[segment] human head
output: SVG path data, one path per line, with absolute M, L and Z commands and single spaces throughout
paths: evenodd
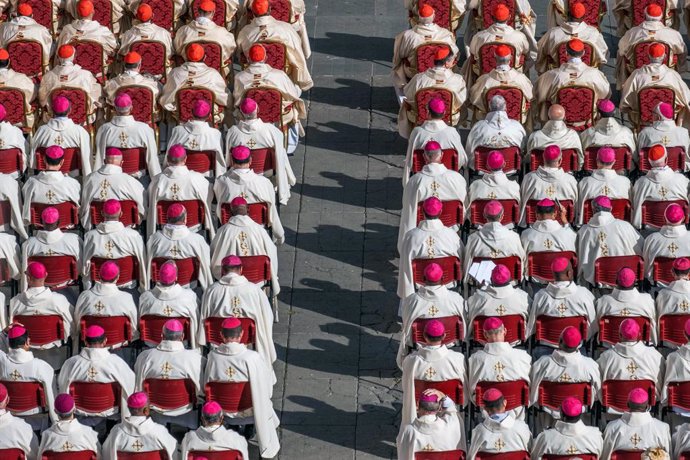
M 243 145 L 237 145 L 231 149 L 231 156 L 233 168 L 244 169 L 250 168 L 251 164 L 251 150 L 247 147 Z
M 74 416 L 75 406 L 75 402 L 71 395 L 65 393 L 56 395 L 54 402 L 54 409 L 57 416 L 59 420 L 71 420 Z
M 506 45 L 503 44 L 496 46 L 494 52 L 496 67 L 501 66 L 507 66 L 511 64 L 512 56 L 512 51 L 510 47 Z
M 610 213 L 612 210 L 612 203 L 610 199 L 606 196 L 601 195 L 592 200 L 592 208 L 594 213 L 602 212 L 606 212 Z
M 204 121 L 208 119 L 211 112 L 211 104 L 203 99 L 199 99 L 194 102 L 192 109 L 192 114 L 195 119 L 199 121 Z
M 246 120 L 252 120 L 258 118 L 258 105 L 254 99 L 248 98 L 244 98 L 240 104 L 240 111 Z
M 210 19 L 212 19 L 215 13 L 216 5 L 213 1 L 209 0 L 202 0 L 199 4 L 199 10 L 198 8 L 199 17 L 204 17 Z
M 639 341 L 640 337 L 640 332 L 641 330 L 639 325 L 634 319 L 628 318 L 623 321 L 620 325 L 619 333 L 621 342 L 635 342 Z
M 660 43 L 653 43 L 648 49 L 650 63 L 655 64 L 660 64 L 665 61 L 666 53 L 666 49 L 664 45 Z
M 561 407 L 561 415 L 564 422 L 569 423 L 575 423 L 580 420 L 582 412 L 583 405 L 581 401 L 574 397 L 568 397 L 563 400 Z
M 501 287 L 506 286 L 510 284 L 512 280 L 512 276 L 510 271 L 507 266 L 501 264 L 497 264 L 493 269 L 491 275 L 491 284 L 496 287 Z
M 637 278 L 635 271 L 628 267 L 624 267 L 618 271 L 616 280 L 618 289 L 621 290 L 630 290 L 634 289 Z
M 658 5 L 652 3 L 647 6 L 645 10 L 645 20 L 650 21 L 660 22 L 662 20 L 663 12 L 662 8 Z
M 418 10 L 418 23 L 427 25 L 433 23 L 435 15 L 435 11 L 431 6 L 427 4 L 423 4 Z
M 150 5 L 141 2 L 137 9 L 136 15 L 138 20 L 143 23 L 151 22 L 153 15 L 153 11 Z
M 656 106 L 654 110 L 654 121 L 665 121 L 674 119 L 674 110 L 672 105 L 668 103 L 664 102 L 659 102 Z
M 44 159 L 46 166 L 46 170 L 51 171 L 60 171 L 61 168 L 64 162 L 64 150 L 61 146 L 53 145 L 45 149 Z
M 487 167 L 491 172 L 495 173 L 503 170 L 505 163 L 505 157 L 501 151 L 494 150 L 490 152 L 487 156 L 487 160 L 486 161 Z
M 55 117 L 64 117 L 68 116 L 71 106 L 70 100 L 63 96 L 58 96 L 53 99 L 51 105 L 52 110 Z
M 432 98 L 428 104 L 428 108 L 431 119 L 435 120 L 439 120 L 443 118 L 445 114 L 446 108 L 445 102 L 440 98 Z
M 647 392 L 642 388 L 635 388 L 629 392 L 627 404 L 630 412 L 644 412 L 648 409 L 649 405 L 649 396 Z
M 25 327 L 15 324 L 7 331 L 8 343 L 10 349 L 24 349 L 28 351 L 30 346 L 30 341 L 28 331 Z
M 580 346 L 582 341 L 582 336 L 580 332 L 577 328 L 571 326 L 567 326 L 562 332 L 560 336 L 559 343 L 559 348 L 565 352 L 570 353 L 576 352 Z
M 246 200 L 241 196 L 237 196 L 231 200 L 230 205 L 230 211 L 232 216 L 246 216 L 248 213 L 248 204 Z
M 9 54 L 6 49 L 2 48 L 1 50 L 0 48 L 0 69 L 8 68 L 9 66 L 10 57 Z
M 127 405 L 131 415 L 134 416 L 148 416 L 150 408 L 149 405 L 149 400 L 147 394 L 144 392 L 136 392 L 128 397 L 127 401 Z
M 221 325 L 221 335 L 223 338 L 224 343 L 236 343 L 240 342 L 243 332 L 242 326 L 240 321 L 237 318 L 231 317 L 224 320 Z
M 173 286 L 177 281 L 178 273 L 177 266 L 174 260 L 168 260 L 162 264 L 159 270 L 158 279 L 158 283 L 165 287 Z
M 485 319 L 483 325 L 483 332 L 487 343 L 505 342 L 506 330 L 503 321 L 498 317 L 492 317 Z
M 186 150 L 184 146 L 180 144 L 176 144 L 168 148 L 167 157 L 168 164 L 175 166 L 184 165 L 187 159 L 187 154 Z
M 201 421 L 203 426 L 208 427 L 212 426 L 221 425 L 223 421 L 223 410 L 219 403 L 215 401 L 208 401 L 202 406 L 201 417 Z
M 232 272 L 233 273 L 242 274 L 242 262 L 241 258 L 235 255 L 228 255 L 222 259 L 221 264 L 222 276 Z
M 266 61 L 267 55 L 265 47 L 261 44 L 258 43 L 253 45 L 249 48 L 248 55 L 247 57 L 250 63 L 262 63 Z
M 678 204 L 674 203 L 667 206 L 664 213 L 665 221 L 666 225 L 673 226 L 678 226 L 685 225 L 685 212 L 683 208 Z
M 681 257 L 675 259 L 672 266 L 672 271 L 676 280 L 685 279 L 687 280 L 690 274 L 690 259 L 685 257 Z
M 426 342 L 430 345 L 434 346 L 441 345 L 446 334 L 444 324 L 437 320 L 432 320 L 427 322 L 424 328 L 423 334 Z
M 104 163 L 110 165 L 121 166 L 123 161 L 123 156 L 122 152 L 119 148 L 115 147 L 107 147 L 105 152 Z
M 422 208 L 425 220 L 432 220 L 437 219 L 441 216 L 443 208 L 443 203 L 437 198 L 432 196 L 423 201 Z
M 23 17 L 31 17 L 33 13 L 33 9 L 29 3 L 23 2 L 18 5 L 17 10 L 17 15 Z
M 99 274 L 100 280 L 105 283 L 111 283 L 116 284 L 119 277 L 120 271 L 119 267 L 116 262 L 112 261 L 107 261 L 100 267 Z
M 254 16 L 257 17 L 265 16 L 270 14 L 270 3 L 266 0 L 255 0 L 252 5 L 251 9 Z
M 556 215 L 556 203 L 552 200 L 548 198 L 543 199 L 538 201 L 536 205 L 536 216 L 537 220 L 541 221 L 546 220 L 554 220 Z
M 565 257 L 558 257 L 552 262 L 551 267 L 556 282 L 563 281 L 572 281 L 574 278 L 574 271 L 570 260 Z
M 559 104 L 554 104 L 549 107 L 548 116 L 549 120 L 554 121 L 563 121 L 565 118 L 565 110 L 563 106 Z
M 2 384 L 0 382 L 0 409 L 6 409 L 7 405 L 9 401 L 9 396 L 7 388 Z
M 204 58 L 205 53 L 204 49 L 200 44 L 196 43 L 192 43 L 186 46 L 186 53 L 187 61 L 192 62 L 201 62 Z
M 132 110 L 132 100 L 128 93 L 122 92 L 115 97 L 114 101 L 114 105 L 117 115 L 121 116 L 125 116 L 130 114 Z
M 86 347 L 91 348 L 105 348 L 107 341 L 105 330 L 101 327 L 96 325 L 92 325 L 86 328 L 85 335 L 85 341 Z
M 183 324 L 179 320 L 175 319 L 167 320 L 162 329 L 162 339 L 168 341 L 173 341 L 182 342 L 184 339 L 184 331 Z
M 666 166 L 667 162 L 667 152 L 665 146 L 660 144 L 652 145 L 648 150 L 648 157 L 650 165 L 654 168 L 662 168 Z
M 27 266 L 25 273 L 27 281 L 29 287 L 40 287 L 44 286 L 47 275 L 47 271 L 45 266 L 39 262 L 30 262 Z
M 546 147 L 543 152 L 543 161 L 545 167 L 554 168 L 560 168 L 562 163 L 562 151 L 558 145 L 553 144 Z
M 615 117 L 615 104 L 611 100 L 607 99 L 601 99 L 598 104 L 597 107 L 600 117 L 604 118 Z
M 439 47 L 436 52 L 434 56 L 434 66 L 437 67 L 452 68 L 455 62 L 454 57 L 452 50 L 448 47 Z
M 503 96 L 497 95 L 491 98 L 489 102 L 489 111 L 492 112 L 502 111 L 505 112 L 506 110 L 506 102 Z
M 434 163 L 442 163 L 442 150 L 441 146 L 438 142 L 434 141 L 430 141 L 425 144 L 424 149 L 424 154 L 425 160 L 427 164 Z
M 569 22 L 574 22 L 578 23 L 583 22 L 586 11 L 585 7 L 582 3 L 578 2 L 570 5 L 568 13 Z
M 495 388 L 488 388 L 482 395 L 482 400 L 484 404 L 484 408 L 489 416 L 506 412 L 507 402 L 504 396 L 501 391 Z
M 94 13 L 94 6 L 91 0 L 80 0 L 77 5 L 77 13 L 80 19 L 88 19 L 90 20 L 93 19 Z
M 171 225 L 179 225 L 183 226 L 186 225 L 187 216 L 186 207 L 181 203 L 177 202 L 172 204 L 168 207 L 166 215 L 167 223 Z
M 425 392 L 420 396 L 418 404 L 418 416 L 433 414 L 440 410 L 440 402 L 436 394 L 429 394 Z
M 55 230 L 59 227 L 60 221 L 60 216 L 59 212 L 56 208 L 51 206 L 43 209 L 41 213 L 41 223 L 45 231 L 51 231 Z
M 424 279 L 426 285 L 439 285 L 443 283 L 443 270 L 441 266 L 436 263 L 431 263 L 425 267 L 424 272 Z
M 597 154 L 597 169 L 612 169 L 615 163 L 616 158 L 616 154 L 613 148 L 607 146 L 603 146 L 598 149 Z
M 585 47 L 584 43 L 580 40 L 575 38 L 568 41 L 566 48 L 566 53 L 570 59 L 576 58 L 580 59 L 584 56 L 585 52 Z
M 503 216 L 504 210 L 503 205 L 499 201 L 495 200 L 491 200 L 484 206 L 483 213 L 487 223 L 491 223 L 500 222 Z
M 492 12 L 492 16 L 495 22 L 500 23 L 507 23 L 510 18 L 510 11 L 507 6 L 503 4 L 499 4 L 495 6 Z

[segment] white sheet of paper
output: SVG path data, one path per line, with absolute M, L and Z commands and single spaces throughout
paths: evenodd
M 469 275 L 480 285 L 489 284 L 491 279 L 491 274 L 496 265 L 492 260 L 485 260 L 480 262 L 476 262 L 471 265 L 469 269 Z

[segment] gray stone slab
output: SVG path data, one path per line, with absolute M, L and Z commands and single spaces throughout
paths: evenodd
M 308 459 L 330 459 L 347 460 L 354 459 L 355 453 L 355 427 L 349 427 L 322 425 L 318 426 L 296 425 L 283 425 L 282 429 L 280 459 L 285 460 Z
M 353 324 L 350 328 L 350 335 L 338 334 L 332 334 L 327 332 L 301 333 L 292 332 L 290 336 L 289 347 L 287 355 L 287 380 L 344 378 L 349 377 L 356 378 L 358 373 L 359 359 L 359 341 L 358 328 Z M 318 328 L 323 331 L 328 328 L 325 324 Z
M 292 297 L 292 319 L 290 331 L 300 333 L 311 333 L 321 330 L 335 334 L 352 334 L 352 325 L 359 326 L 360 314 L 359 308 L 361 293 L 345 291 L 323 292 L 308 290 L 297 290 Z
M 292 379 L 286 381 L 285 400 L 283 408 L 282 421 L 285 425 L 318 425 L 327 424 L 331 426 L 354 426 L 357 421 L 357 406 L 356 402 L 358 383 L 355 379 L 334 379 Z
M 324 291 L 332 291 L 349 290 L 355 292 L 361 290 L 361 273 L 362 253 L 354 251 L 350 252 L 323 252 L 316 254 L 305 251 L 297 254 L 296 263 L 294 288 L 309 288 Z

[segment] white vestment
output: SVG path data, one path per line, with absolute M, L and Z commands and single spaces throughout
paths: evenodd
M 166 81 L 159 99 L 159 104 L 165 110 L 172 113 L 177 113 L 177 94 L 178 90 L 188 87 L 198 87 L 211 91 L 213 95 L 214 111 L 214 120 L 217 124 L 223 121 L 223 112 L 231 101 L 226 82 L 222 75 L 216 70 L 208 66 L 203 62 L 194 62 L 188 61 L 181 65 L 170 70 L 166 78 Z
M 187 459 L 190 452 L 224 451 L 231 450 L 237 451 L 242 455 L 242 459 L 249 459 L 248 448 L 247 442 L 244 437 L 232 430 L 219 425 L 201 426 L 195 430 L 191 430 L 186 433 L 181 444 L 181 454 L 180 458 Z
M 122 71 L 124 72 L 112 78 L 108 79 L 103 88 L 104 96 L 109 106 L 114 106 L 114 99 L 121 90 L 133 87 L 144 87 L 149 89 L 152 93 L 153 113 L 153 118 L 159 122 L 161 109 L 157 102 L 163 87 L 161 83 L 148 74 L 143 75 L 132 69 Z
M 656 121 L 651 125 L 644 128 L 639 132 L 637 140 L 638 148 L 638 156 L 640 151 L 655 145 L 661 144 L 668 148 L 671 147 L 680 147 L 684 149 L 685 153 L 685 164 L 684 171 L 690 171 L 690 136 L 687 128 L 681 126 L 677 126 L 674 120 L 663 120 Z M 0 123 L 0 135 L 2 132 L 2 126 Z
M 147 273 L 153 274 L 151 263 L 155 258 L 178 259 L 196 258 L 199 264 L 198 279 L 196 282 L 203 290 L 212 282 L 210 266 L 210 251 L 209 246 L 204 237 L 197 233 L 193 233 L 184 225 L 176 225 L 166 224 L 161 230 L 152 235 L 147 242 L 146 251 L 147 258 L 146 267 Z M 196 284 L 192 282 L 190 287 L 195 288 Z
M 19 279 L 21 267 L 20 256 L 20 249 L 15 236 L 7 233 L 0 233 L 0 258 L 7 267 L 8 272 L 11 279 L 15 280 Z
M 673 439 L 673 447 L 672 458 L 679 458 L 680 454 L 690 452 L 690 423 L 685 423 L 675 428 L 677 429 L 673 434 L 672 441 Z
M 627 147 L 632 154 L 633 160 L 637 161 L 635 136 L 631 129 L 619 123 L 616 118 L 612 117 L 600 118 L 592 127 L 583 131 L 580 135 L 583 149 L 585 150 L 591 147 L 605 146 L 620 147 Z
M 23 209 L 22 195 L 20 192 L 20 183 L 9 175 L 0 174 L 0 201 L 8 203 L 11 215 L 10 222 L 0 225 L 0 231 L 6 233 L 14 231 L 23 241 L 28 237 L 27 230 L 23 221 L 22 211 Z
M 500 149 L 514 146 L 522 150 L 527 137 L 525 129 L 521 123 L 515 120 L 508 118 L 507 113 L 503 111 L 496 111 L 494 112 L 489 112 L 484 119 L 474 123 L 468 135 L 465 149 L 468 157 L 468 167 L 472 170 L 476 170 L 475 161 L 475 151 L 480 147 Z
M 418 226 L 407 232 L 403 238 L 400 250 L 398 285 L 397 295 L 400 299 L 404 299 L 415 292 L 415 284 L 413 269 L 413 259 L 431 259 L 445 257 L 457 257 L 461 262 L 464 248 L 461 240 L 456 231 L 443 225 L 441 219 L 431 219 L 420 222 Z
M 688 107 L 690 103 L 690 89 L 676 70 L 668 67 L 664 64 L 648 64 L 636 70 L 627 78 L 621 92 L 621 98 L 619 107 L 622 114 L 627 114 L 630 120 L 633 124 L 637 124 L 641 122 L 641 118 L 639 102 L 639 94 L 645 88 L 653 88 L 658 87 L 671 88 L 674 93 L 674 110 L 678 112 L 678 115 L 681 121 L 688 118 L 690 111 Z M 685 51 L 682 52 L 684 58 Z
M 653 347 L 647 346 L 641 341 L 635 342 L 620 342 L 602 353 L 597 360 L 600 368 L 602 383 L 611 380 L 650 380 L 655 383 L 656 396 L 658 401 L 663 385 L 663 380 L 665 372 L 665 364 L 663 356 Z
M 635 288 L 628 290 L 623 290 L 618 288 L 614 288 L 611 293 L 598 298 L 596 302 L 597 322 L 605 316 L 621 316 L 640 317 L 647 318 L 650 323 L 651 332 L 650 339 L 653 344 L 657 344 L 656 311 L 654 301 L 650 294 L 646 293 L 641 293 Z
M 32 79 L 22 73 L 13 70 L 8 67 L 0 70 L 0 84 L 7 88 L 17 89 L 23 94 L 24 102 L 24 115 L 26 123 L 20 122 L 17 127 L 32 128 L 36 119 L 36 113 L 31 105 L 35 100 L 38 94 L 37 88 Z
M 196 294 L 192 289 L 184 288 L 176 283 L 170 286 L 164 286 L 158 282 L 153 288 L 143 293 L 139 299 L 139 318 L 146 315 L 188 318 L 189 320 L 189 337 L 185 333 L 184 342 L 189 342 L 189 347 L 193 349 L 197 349 L 196 332 L 198 325 L 198 320 L 199 300 Z M 150 346 L 156 346 L 152 343 L 145 343 Z
M 548 454 L 553 455 L 562 455 L 593 454 L 597 456 L 601 453 L 603 446 L 603 439 L 598 427 L 593 427 L 587 426 L 580 420 L 574 423 L 568 423 L 558 420 L 553 429 L 548 429 L 540 433 L 536 439 L 532 449 L 531 456 L 532 460 L 542 460 L 543 456 Z
M 7 121 L 2 121 L 0 124 L 0 139 L 2 139 L 2 143 L 1 150 L 18 149 L 21 151 L 22 162 L 22 166 L 19 170 L 14 172 L 9 176 L 16 180 L 20 175 L 25 172 L 28 166 L 28 156 L 27 154 L 30 150 L 30 146 L 21 129 L 13 125 Z
M 3 23 L 0 29 L 0 47 L 7 49 L 8 44 L 17 41 L 33 41 L 39 43 L 42 49 L 42 67 L 48 67 L 53 44 L 52 34 L 46 27 L 36 22 L 32 17 L 26 16 L 17 16 Z
M 52 204 L 57 204 L 65 202 L 72 202 L 79 207 L 81 189 L 78 181 L 68 176 L 63 175 L 60 171 L 43 171 L 38 174 L 29 178 L 25 183 L 22 189 L 23 198 L 22 217 L 25 225 L 30 225 L 31 221 L 31 203 Z
M 38 439 L 34 433 L 30 425 L 21 418 L 13 415 L 5 409 L 0 409 L 0 429 L 4 435 L 0 437 L 0 450 L 9 449 L 21 449 L 28 460 L 37 460 L 38 448 L 39 444 Z
M 28 259 L 33 256 L 47 256 L 60 255 L 71 256 L 76 260 L 77 270 L 81 274 L 82 266 L 82 241 L 76 233 L 63 233 L 61 230 L 57 229 L 52 231 L 38 230 L 36 234 L 23 243 L 22 248 L 22 276 L 21 278 L 22 286 L 26 285 L 26 278 L 24 273 L 28 265 Z
M 478 231 L 472 234 L 468 237 L 463 260 L 463 273 L 465 280 L 469 279 L 469 272 L 473 259 L 477 257 L 488 258 L 500 258 L 514 256 L 518 256 L 521 260 L 522 270 L 522 274 L 526 273 L 525 270 L 527 259 L 518 234 L 504 226 L 499 222 L 492 222 L 485 225 Z
M 687 314 L 690 307 L 690 280 L 681 279 L 672 282 L 667 286 L 662 288 L 657 294 L 655 301 L 656 306 L 657 318 L 660 318 L 665 315 L 676 315 Z M 677 348 L 678 346 L 671 343 L 662 343 L 666 348 Z
M 227 78 L 232 72 L 232 60 L 236 45 L 234 35 L 225 28 L 216 24 L 212 19 L 206 18 L 200 16 L 177 29 L 175 35 L 173 42 L 176 53 L 181 56 L 185 55 L 187 47 L 192 43 L 209 42 L 216 44 L 220 49 L 220 71 L 222 76 Z
M 623 199 L 630 200 L 631 194 L 631 182 L 628 177 L 618 174 L 614 169 L 595 169 L 591 175 L 583 178 L 578 182 L 577 224 L 581 226 L 584 222 L 584 215 L 585 203 L 602 195 L 606 196 L 612 199 Z
M 537 252 L 569 251 L 576 252 L 576 234 L 569 225 L 563 225 L 555 219 L 547 219 L 536 221 L 521 234 L 521 241 L 527 257 L 530 253 Z
M 467 157 L 462 142 L 460 134 L 456 128 L 449 126 L 442 120 L 427 120 L 419 126 L 415 127 L 412 131 L 409 138 L 406 156 L 403 167 L 403 188 L 409 180 L 412 168 L 413 158 L 413 154 L 415 150 L 423 150 L 425 145 L 430 141 L 435 141 L 440 144 L 442 149 L 453 149 L 457 152 L 459 169 L 463 168 L 467 163 Z
M 174 51 L 171 35 L 169 31 L 151 22 L 142 22 L 136 21 L 129 29 L 123 32 L 119 37 L 120 41 L 119 54 L 123 56 L 129 52 L 132 45 L 140 41 L 153 41 L 158 42 L 164 45 L 165 55 L 168 60 L 172 57 Z M 106 83 L 106 92 L 109 86 Z M 175 14 L 179 13 L 176 9 Z
M 468 460 L 475 460 L 477 453 L 497 455 L 508 452 L 523 451 L 529 453 L 530 447 L 532 443 L 532 436 L 529 426 L 523 420 L 517 420 L 513 412 L 508 412 L 502 420 L 495 420 L 485 415 L 483 422 L 475 426 L 472 431 L 471 444 L 467 453 Z
M 470 338 L 475 338 L 473 324 L 474 320 L 479 317 L 498 317 L 510 315 L 520 315 L 526 320 L 529 312 L 531 300 L 526 292 L 519 288 L 508 285 L 498 287 L 490 285 L 477 290 L 467 301 L 467 322 L 470 326 L 467 335 Z
M 51 365 L 41 359 L 35 357 L 31 351 L 27 351 L 22 348 L 10 349 L 7 354 L 0 354 L 0 380 L 5 381 L 14 381 L 37 382 L 41 384 L 43 388 L 47 409 L 52 421 L 56 421 L 56 416 L 53 408 L 56 387 L 55 376 L 55 372 Z M 15 415 L 27 416 L 41 413 L 41 408 L 35 408 L 28 411 L 20 412 L 15 412 Z
M 546 198 L 563 201 L 570 200 L 574 207 L 578 199 L 577 180 L 571 175 L 564 172 L 562 168 L 554 168 L 541 166 L 536 170 L 525 175 L 521 185 L 521 218 L 520 227 L 527 227 L 527 216 L 526 208 L 529 201 L 538 201 Z
M 540 74 L 551 68 L 560 67 L 560 47 L 573 39 L 578 39 L 592 47 L 591 65 L 598 68 L 606 64 L 608 56 L 608 47 L 602 34 L 597 27 L 588 24 L 584 21 L 579 22 L 575 21 L 565 21 L 555 27 L 549 28 L 545 34 L 541 37 L 538 43 L 538 54 L 536 68 L 537 72 Z
M 143 122 L 136 121 L 132 115 L 123 116 L 115 115 L 106 123 L 99 127 L 96 137 L 96 147 L 94 163 L 94 169 L 100 168 L 104 161 L 105 154 L 107 147 L 115 147 L 120 149 L 145 148 L 146 152 L 143 153 L 149 176 L 152 178 L 161 172 L 158 154 L 158 146 L 154 132 L 152 128 Z M 142 170 L 131 174 L 136 177 L 140 177 L 146 174 L 146 170 Z
M 561 120 L 550 120 L 542 125 L 542 129 L 534 131 L 530 134 L 524 152 L 523 160 L 527 165 L 531 160 L 531 152 L 535 150 L 540 150 L 543 152 L 549 145 L 556 145 L 562 150 L 575 150 L 578 160 L 578 170 L 582 168 L 584 159 L 584 152 L 579 134 L 574 130 L 570 128 Z
M 39 127 L 33 137 L 31 143 L 31 149 L 29 153 L 29 166 L 32 170 L 37 168 L 36 157 L 36 150 L 41 147 L 45 148 L 50 146 L 57 145 L 63 148 L 78 148 L 80 151 L 81 173 L 76 170 L 70 171 L 70 175 L 75 177 L 81 175 L 84 177 L 91 173 L 91 140 L 88 133 L 83 126 L 75 124 L 69 117 L 55 117 L 50 119 L 47 123 Z
M 571 281 L 562 281 L 560 282 L 552 282 L 535 294 L 528 317 L 527 328 L 527 337 L 532 336 L 535 332 L 536 320 L 541 316 L 561 318 L 566 317 L 586 317 L 588 324 L 588 333 L 584 340 L 591 338 L 597 332 L 598 326 L 594 321 L 596 316 L 594 305 L 594 296 L 590 290 Z
M 630 223 L 615 218 L 610 212 L 598 212 L 593 215 L 588 224 L 583 225 L 578 232 L 578 279 L 586 281 L 593 285 L 595 274 L 595 261 L 600 257 L 607 257 L 637 255 L 642 255 L 644 239 Z
M 123 418 L 123 421 L 111 429 L 102 447 L 102 460 L 118 460 L 118 452 L 139 452 L 162 451 L 166 452 L 168 460 L 177 458 L 177 441 L 169 432 L 166 426 L 155 423 L 151 418 L 142 416 L 132 416 Z
M 81 226 L 87 231 L 92 229 L 90 204 L 95 201 L 103 202 L 110 199 L 134 201 L 137 205 L 140 225 L 145 219 L 147 208 L 147 197 L 143 184 L 130 175 L 123 172 L 120 166 L 109 164 L 104 164 L 84 179 L 81 195 L 80 219 Z
M 480 179 L 473 181 L 470 185 L 467 200 L 467 214 L 469 220 L 469 210 L 472 204 L 476 200 L 515 200 L 519 207 L 520 201 L 520 185 L 518 181 L 510 180 L 503 171 L 498 171 L 490 173 L 483 174 Z
M 690 234 L 684 224 L 674 226 L 665 225 L 657 232 L 651 234 L 645 240 L 643 255 L 645 262 L 645 276 L 651 282 L 653 279 L 653 264 L 655 259 L 659 257 L 673 258 L 686 257 L 690 257 Z
M 646 201 L 660 201 L 679 200 L 688 201 L 688 186 L 690 182 L 682 173 L 675 172 L 667 166 L 660 168 L 652 168 L 648 173 L 637 180 L 633 186 L 632 223 L 637 229 L 642 228 L 642 204 Z
M 10 299 L 9 308 L 9 316 L 6 321 L 2 321 L 3 328 L 14 322 L 16 316 L 51 315 L 61 316 L 62 320 L 64 333 L 64 342 L 68 339 L 74 326 L 73 319 L 73 312 L 74 308 L 69 302 L 66 297 L 45 287 L 34 287 L 25 289 L 24 291 Z M 59 340 L 42 345 L 37 345 L 31 344 L 32 349 L 44 350 L 59 347 L 63 345 L 63 341 Z
M 103 49 L 104 58 L 107 56 L 111 57 L 116 51 L 118 47 L 117 39 L 108 27 L 102 25 L 96 20 L 83 18 L 85 19 L 76 19 L 60 28 L 60 32 L 56 42 L 56 49 L 59 49 L 62 45 L 72 43 L 76 41 L 94 41 L 101 45 Z M 112 7 L 111 15 L 118 8 Z M 117 0 L 111 3 L 117 4 Z M 123 4 L 121 0 L 118 3 Z M 114 31 L 119 33 L 119 30 Z
M 67 61 L 55 66 L 49 71 L 45 73 L 41 81 L 38 92 L 38 99 L 39 103 L 42 108 L 49 108 L 52 104 L 52 98 L 51 94 L 54 90 L 63 88 L 78 89 L 83 89 L 86 95 L 87 102 L 86 109 L 88 122 L 93 123 L 96 117 L 96 110 L 102 106 L 102 88 L 92 73 L 77 64 Z M 46 117 L 53 112 L 47 111 Z
M 259 441 L 259 448 L 261 456 L 265 458 L 271 458 L 276 455 L 280 447 L 277 431 L 280 422 L 271 402 L 272 392 L 269 364 L 265 362 L 259 353 L 248 349 L 245 345 L 237 343 L 228 343 L 219 346 L 211 351 L 208 356 L 204 376 L 204 384 L 208 382 L 249 382 L 252 396 L 252 408 L 239 413 L 226 413 L 225 415 L 230 424 L 254 423 Z
M 226 162 L 224 156 L 222 138 L 220 131 L 209 126 L 208 121 L 190 120 L 174 127 L 168 141 L 168 151 L 172 145 L 183 145 L 188 152 L 193 151 L 213 151 L 215 156 L 215 164 L 212 164 L 209 171 L 202 173 L 205 177 L 219 176 L 225 173 L 226 169 Z M 163 161 L 163 168 L 168 166 L 166 156 Z
M 146 256 L 144 243 L 141 234 L 135 230 L 125 227 L 120 221 L 105 221 L 86 233 L 84 238 L 82 280 L 87 290 L 91 284 L 91 259 L 95 257 L 110 259 L 118 259 L 130 256 L 134 256 L 138 261 L 139 267 L 138 273 L 133 274 L 133 282 L 121 285 L 125 287 L 136 287 L 138 277 L 138 285 L 141 291 L 145 290 L 148 285 Z
M 82 317 L 87 316 L 124 316 L 128 318 L 131 326 L 132 336 L 132 341 L 138 340 L 138 309 L 132 295 L 128 292 L 119 289 L 115 283 L 110 283 L 96 282 L 90 289 L 82 291 L 77 300 L 74 310 L 74 319 L 75 329 L 73 333 L 73 343 L 79 343 L 80 330 L 81 326 L 80 322 Z M 111 347 L 124 344 L 112 343 L 108 342 L 106 346 Z
M 469 101 L 473 108 L 475 119 L 484 118 L 489 111 L 488 101 L 486 95 L 491 88 L 514 88 L 520 90 L 523 96 L 524 105 L 520 107 L 520 117 L 518 121 L 523 122 L 527 122 L 529 110 L 529 105 L 533 97 L 533 86 L 528 76 L 521 72 L 507 65 L 505 66 L 498 66 L 489 72 L 478 77 L 474 84 L 469 88 Z
M 608 423 L 604 432 L 604 447 L 600 459 L 609 460 L 613 452 L 620 450 L 645 450 L 659 447 L 665 449 L 666 453 L 671 453 L 671 437 L 669 425 L 655 418 L 648 412 L 626 412 L 619 418 Z
M 46 452 L 64 452 L 69 451 L 74 452 L 87 451 L 91 451 L 98 455 L 100 452 L 100 445 L 97 434 L 91 427 L 80 423 L 76 418 L 66 420 L 60 420 L 42 433 L 40 445 L 38 451 L 38 459 Z
M 686 382 L 690 381 L 690 343 L 686 343 L 675 351 L 669 354 L 666 359 L 665 375 L 663 382 L 663 387 L 661 393 L 661 399 L 660 401 L 666 408 L 668 400 L 668 386 L 670 383 L 681 382 Z
M 397 460 L 414 460 L 416 452 L 466 450 L 466 445 L 464 437 L 464 424 L 451 400 L 450 403 L 443 402 L 444 406 L 439 413 L 423 415 L 406 424 L 401 426 L 396 442 L 398 454 Z

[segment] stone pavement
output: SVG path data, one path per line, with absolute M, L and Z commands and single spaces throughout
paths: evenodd
M 280 250 L 280 323 L 275 325 L 274 335 L 278 352 L 277 373 L 279 381 L 274 392 L 275 407 L 281 419 L 281 459 L 343 459 L 395 458 L 395 443 L 401 408 L 400 372 L 395 365 L 399 328 L 396 318 L 398 300 L 396 296 L 397 254 L 395 249 L 402 191 L 400 178 L 406 143 L 398 136 L 396 126 L 397 105 L 389 79 L 394 37 L 407 26 L 403 0 L 307 0 L 307 24 L 313 46 L 312 69 L 315 86 L 305 97 L 310 105 L 305 138 L 291 163 L 299 180 L 288 206 L 280 208 L 287 241 Z M 539 17 L 538 35 L 544 32 L 546 1 L 531 2 Z M 616 42 L 607 34 L 610 48 Z M 604 20 L 604 29 L 609 32 L 609 22 Z M 611 75 L 611 62 L 605 70 Z

